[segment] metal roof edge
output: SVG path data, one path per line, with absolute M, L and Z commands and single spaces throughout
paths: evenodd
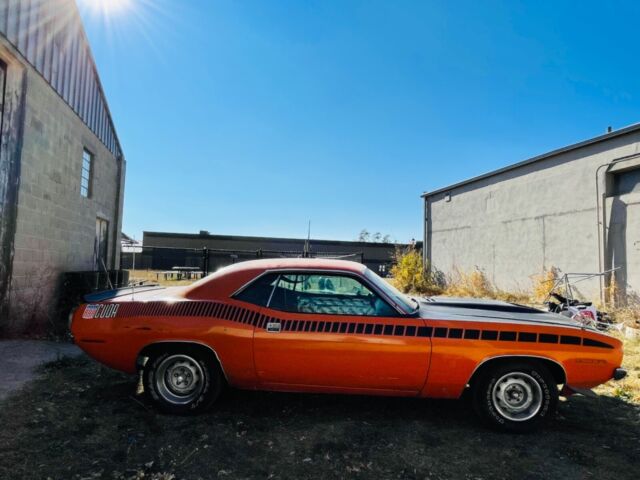
M 124 159 L 124 154 L 111 112 L 109 106 L 107 97 L 105 93 L 92 49 L 77 2 L 74 0 L 69 1 L 73 6 L 72 15 L 75 15 L 78 24 L 81 41 L 86 49 L 88 56 L 89 66 L 95 77 L 97 90 L 104 105 L 107 120 L 111 129 L 119 155 L 113 155 Z M 0 36 L 3 37 L 21 59 L 32 68 L 71 110 L 98 140 L 111 152 L 111 149 L 102 137 L 99 132 L 93 129 L 80 113 L 76 111 L 71 101 L 67 100 L 46 77 L 28 56 L 27 52 L 23 52 L 19 46 L 10 39 L 6 32 L 0 32 Z
M 610 132 L 573 144 L 533 157 L 514 164 L 503 167 L 462 181 L 440 188 L 430 192 L 426 191 L 421 194 L 421 198 L 426 198 L 476 182 L 494 176 L 529 165 L 554 156 L 604 141 L 633 132 L 640 131 L 640 123 L 636 123 L 629 126 Z
M 308 239 L 301 238 L 271 237 L 213 234 L 202 235 L 198 233 L 181 233 L 165 232 L 143 231 L 143 237 L 145 233 L 151 236 L 169 238 L 202 239 L 225 240 L 256 241 L 267 241 L 275 243 L 296 242 L 304 243 Z M 339 240 L 317 239 L 311 238 L 309 241 L 316 244 L 323 244 L 330 245 L 330 244 L 373 247 L 384 248 L 397 247 L 395 246 L 404 247 L 410 245 L 403 243 L 364 242 L 358 241 Z

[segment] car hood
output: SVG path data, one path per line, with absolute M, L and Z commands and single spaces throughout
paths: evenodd
M 584 328 L 586 327 L 580 322 L 567 317 L 526 306 L 500 301 L 492 300 L 446 297 L 427 297 L 415 299 L 420 303 L 419 316 L 425 319 L 483 321 L 490 320 L 502 323 L 517 323 Z

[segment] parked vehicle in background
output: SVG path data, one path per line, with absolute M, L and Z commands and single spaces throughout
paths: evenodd
M 176 414 L 200 413 L 213 405 L 224 385 L 246 389 L 406 396 L 455 399 L 468 392 L 477 413 L 490 425 L 509 431 L 531 430 L 553 417 L 561 385 L 588 389 L 614 378 L 623 378 L 621 342 L 570 318 L 519 305 L 493 301 L 441 298 L 417 299 L 404 295 L 360 263 L 337 260 L 305 259 L 274 259 L 242 262 L 225 268 L 189 286 L 116 291 L 91 298 L 74 313 L 71 328 L 76 343 L 92 357 L 113 368 L 132 373 L 141 370 L 146 394 L 161 411 Z

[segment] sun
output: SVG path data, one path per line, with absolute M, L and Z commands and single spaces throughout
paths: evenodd
M 86 5 L 94 11 L 94 13 L 100 13 L 105 15 L 109 15 L 119 13 L 127 10 L 132 7 L 133 0 L 82 0 L 82 3 Z

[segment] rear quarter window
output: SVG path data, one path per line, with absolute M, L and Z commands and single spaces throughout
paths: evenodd
M 268 302 L 279 275 L 275 272 L 270 274 L 262 275 L 234 296 L 235 299 L 260 306 L 266 306 Z

